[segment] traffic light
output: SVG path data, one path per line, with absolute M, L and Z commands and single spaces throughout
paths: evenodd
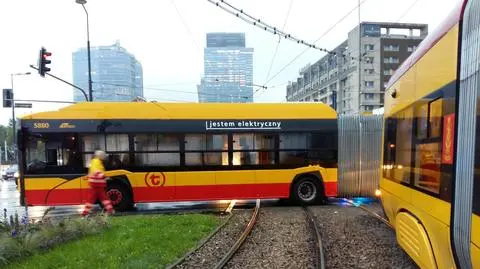
M 8 108 L 12 107 L 13 101 L 13 93 L 12 89 L 3 89 L 3 106 L 4 108 Z
M 45 75 L 45 73 L 49 72 L 51 69 L 46 65 L 52 63 L 50 62 L 52 61 L 47 58 L 52 55 L 52 53 L 47 51 L 44 47 L 42 47 L 39 54 L 38 65 L 38 71 L 40 75 L 40 76 L 44 77 Z

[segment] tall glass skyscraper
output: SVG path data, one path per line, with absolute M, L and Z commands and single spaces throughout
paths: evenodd
M 91 67 L 92 79 L 93 101 L 131 101 L 138 96 L 143 97 L 143 72 L 141 64 L 132 54 L 126 51 L 117 41 L 114 45 L 106 46 L 91 47 Z M 72 57 L 73 71 L 73 83 L 86 91 L 88 96 L 88 60 L 86 48 L 82 48 L 73 53 Z M 76 89 L 74 89 L 74 101 L 85 101 L 84 95 Z
M 246 48 L 245 43 L 245 33 L 207 33 L 207 46 L 204 50 L 204 76 L 198 88 L 198 94 L 199 102 L 219 102 L 238 103 L 253 102 L 253 48 Z

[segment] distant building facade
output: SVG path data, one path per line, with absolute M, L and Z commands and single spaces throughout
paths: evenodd
M 296 81 L 290 82 L 286 90 L 286 100 L 293 102 L 322 102 L 330 105 L 340 114 L 352 114 L 370 112 L 383 106 L 385 86 L 393 73 L 400 65 L 416 48 L 419 44 L 428 34 L 428 25 L 424 24 L 364 22 L 349 32 L 348 39 L 333 49 L 334 54 L 328 54 L 315 63 L 302 68 Z M 359 70 L 359 48 L 362 55 Z
M 207 33 L 207 45 L 204 51 L 204 76 L 201 81 L 200 85 L 197 86 L 198 94 L 198 101 L 204 103 L 221 102 L 236 103 L 253 102 L 253 48 L 247 48 L 245 42 L 245 33 Z
M 91 67 L 92 79 L 93 101 L 133 101 L 137 96 L 144 98 L 143 87 L 143 71 L 141 63 L 130 53 L 120 45 L 118 41 L 113 45 L 105 46 L 91 47 Z M 88 60 L 86 48 L 81 48 L 72 54 L 73 76 L 73 83 L 86 91 L 88 96 Z M 85 101 L 84 95 L 74 88 L 74 101 Z

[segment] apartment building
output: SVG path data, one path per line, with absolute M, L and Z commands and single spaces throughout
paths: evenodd
M 286 90 L 286 100 L 293 102 L 322 102 L 330 105 L 340 114 L 352 114 L 372 111 L 383 106 L 385 85 L 398 67 L 416 48 L 428 34 L 428 25 L 424 24 L 371 22 L 364 22 L 348 33 L 348 38 L 334 49 L 315 63 L 307 65 L 299 71 L 299 75 L 296 80 L 289 83 Z

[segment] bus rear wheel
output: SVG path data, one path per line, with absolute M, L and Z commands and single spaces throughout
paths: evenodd
M 301 178 L 301 179 L 294 183 L 292 190 L 292 197 L 295 202 L 302 205 L 309 205 L 314 204 L 324 198 L 323 190 L 319 183 L 318 184 L 318 179 L 310 176 L 306 176 Z
M 131 195 L 129 188 L 122 184 L 114 183 L 110 184 L 108 184 L 107 189 L 107 195 L 111 201 L 112 205 L 116 211 L 125 211 L 129 210 L 133 208 L 133 203 Z

